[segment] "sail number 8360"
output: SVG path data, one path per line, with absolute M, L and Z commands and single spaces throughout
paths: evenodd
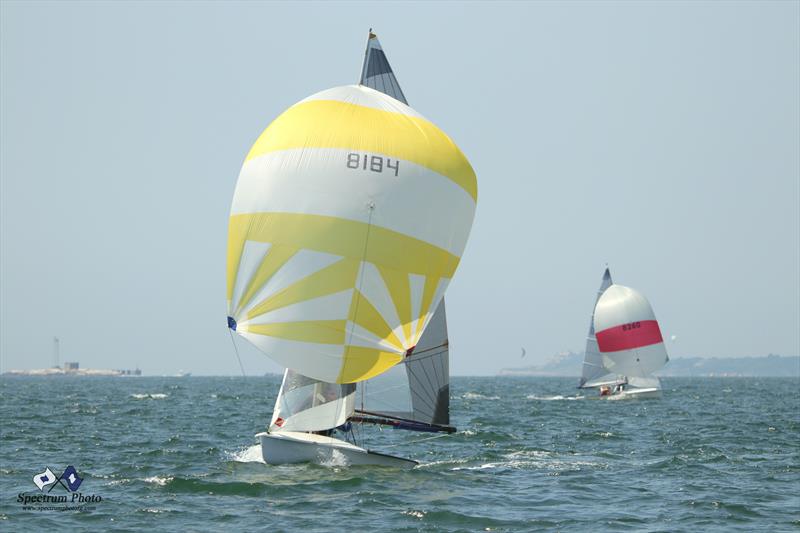
M 347 168 L 356 169 L 369 170 L 373 172 L 384 172 L 385 169 L 388 172 L 394 171 L 394 176 L 398 176 L 399 168 L 399 160 L 393 160 L 380 156 L 365 154 L 349 153 L 347 157 Z

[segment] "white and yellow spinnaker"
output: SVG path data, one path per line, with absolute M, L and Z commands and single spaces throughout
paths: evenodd
M 445 133 L 404 103 L 375 90 L 360 85 L 333 88 L 314 95 L 290 107 L 262 132 L 247 156 L 240 173 L 231 209 L 227 262 L 228 325 L 281 365 L 321 381 L 341 383 L 360 381 L 379 374 L 396 364 L 417 342 L 438 305 L 464 251 L 476 208 L 477 190 L 476 175 L 463 153 Z

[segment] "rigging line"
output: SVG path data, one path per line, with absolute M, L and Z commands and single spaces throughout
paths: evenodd
M 368 205 L 369 215 L 364 247 L 361 260 L 360 271 L 361 269 L 358 285 L 358 295 L 356 299 L 353 317 L 354 322 L 357 315 L 360 300 L 361 289 L 363 286 L 363 280 L 365 273 L 365 269 L 363 268 L 363 264 L 366 258 L 371 227 L 371 222 L 375 205 L 371 200 Z M 354 327 L 351 328 L 349 337 L 346 345 L 350 345 L 354 334 Z
M 389 445 L 382 445 L 381 448 L 390 448 L 395 447 L 401 445 L 406 445 L 415 444 L 420 442 L 432 440 L 452 435 L 448 433 L 442 433 L 442 434 L 406 442 L 397 443 Z
M 431 351 L 441 348 L 449 347 L 449 341 L 446 340 L 445 342 L 433 347 L 417 351 L 415 350 L 410 358 L 417 358 L 418 355 L 426 354 Z M 435 355 L 442 352 L 439 352 L 428 355 L 431 356 Z
M 236 357 L 243 377 L 246 377 L 246 375 L 240 356 L 237 345 L 236 344 L 232 334 L 232 330 L 228 329 L 230 336 L 235 352 Z
M 363 286 L 363 279 L 365 274 L 365 270 L 363 264 L 366 258 L 371 227 L 371 223 L 375 206 L 374 202 L 370 200 L 368 204 L 369 214 L 367 229 L 365 237 L 365 242 L 361 260 L 360 271 L 361 269 L 358 285 L 358 292 L 356 298 L 353 316 L 353 322 L 355 322 L 361 297 L 361 289 Z M 350 330 L 350 334 L 347 343 L 348 347 L 350 345 L 354 334 L 354 324 Z M 361 400 L 362 410 L 364 405 L 365 386 L 362 387 Z M 345 350 L 345 357 L 346 355 L 349 350 Z

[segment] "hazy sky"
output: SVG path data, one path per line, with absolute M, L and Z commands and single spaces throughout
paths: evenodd
M 53 334 L 62 338 L 62 360 L 79 360 L 84 367 L 140 367 L 147 373 L 235 374 L 239 372 L 226 325 L 225 264 L 228 211 L 240 166 L 255 137 L 285 108 L 320 89 L 357 82 L 368 28 L 375 28 L 410 104 L 454 138 L 471 162 L 479 179 L 478 210 L 467 250 L 447 294 L 452 374 L 494 373 L 501 367 L 541 361 L 559 350 L 581 350 L 604 264 L 609 263 L 615 281 L 641 290 L 653 304 L 673 357 L 800 354 L 800 2 L 338 3 L 274 4 L 269 3 L 1 2 L 2 33 L 0 163 L 1 250 L 0 369 L 49 367 Z M 280 369 L 244 341 L 237 339 L 248 375 Z M 520 362 L 520 346 L 530 355 Z

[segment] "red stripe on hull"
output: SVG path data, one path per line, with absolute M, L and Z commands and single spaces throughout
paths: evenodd
M 658 324 L 656 320 L 646 320 L 629 323 L 610 328 L 596 333 L 596 337 L 600 351 L 607 353 L 638 348 L 664 342 Z

